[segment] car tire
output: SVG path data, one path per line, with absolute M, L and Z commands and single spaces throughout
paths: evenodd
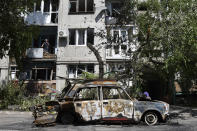
M 158 117 L 156 113 L 154 112 L 147 112 L 144 116 L 144 121 L 147 125 L 151 126 L 154 125 L 158 122 Z
M 61 117 L 61 120 L 62 124 L 67 125 L 68 124 L 72 124 L 74 121 L 74 116 L 70 113 L 63 113 Z

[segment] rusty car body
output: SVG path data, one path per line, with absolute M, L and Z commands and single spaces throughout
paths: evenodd
M 153 125 L 158 122 L 165 121 L 168 115 L 169 109 L 169 104 L 161 101 L 152 101 L 148 100 L 144 101 L 139 101 L 135 98 L 131 98 L 128 94 L 116 81 L 110 80 L 96 80 L 92 81 L 88 81 L 76 84 L 73 85 L 64 96 L 57 101 L 50 101 L 43 105 L 37 106 L 34 108 L 33 115 L 35 119 L 34 123 L 37 125 L 48 124 L 52 124 L 60 120 L 63 124 L 67 124 L 72 123 L 78 121 L 83 121 L 87 122 L 92 121 L 107 121 L 113 122 L 118 121 L 135 122 L 144 121 L 148 125 Z

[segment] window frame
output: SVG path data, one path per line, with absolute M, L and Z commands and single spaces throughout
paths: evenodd
M 111 35 L 113 39 L 114 44 L 115 43 L 118 43 L 120 40 L 121 37 L 122 39 L 122 32 L 126 32 L 126 37 L 125 35 L 126 39 L 126 40 L 122 42 L 125 43 L 123 42 L 128 42 L 128 36 L 129 32 L 128 34 L 129 30 L 128 29 L 124 29 L 118 28 L 120 29 L 112 29 L 111 32 L 112 35 Z M 114 36 L 115 38 L 114 33 L 114 32 L 118 32 L 118 40 L 115 42 L 114 41 Z
M 68 30 L 69 34 L 68 45 L 71 46 L 87 46 L 88 38 L 89 40 L 88 33 L 89 33 L 88 30 L 92 29 L 94 34 L 94 28 L 72 28 L 68 29 L 69 31 Z M 84 30 L 83 41 L 84 41 L 83 44 L 80 44 L 79 41 L 80 36 L 81 37 L 79 32 L 81 31 Z M 74 39 L 74 44 L 71 44 L 71 40 L 70 42 L 71 38 L 70 40 L 71 36 L 69 35 L 71 35 L 70 31 L 71 31 L 74 30 L 75 32 L 74 36 L 75 34 Z M 93 43 L 90 44 L 94 45 L 94 37 L 93 39 Z
M 68 78 L 74 78 L 78 78 L 80 74 L 78 74 L 78 72 L 79 66 L 84 66 L 85 68 L 85 70 L 87 73 L 90 68 L 91 69 L 90 67 L 93 66 L 93 72 L 89 72 L 92 73 L 96 72 L 95 71 L 94 69 L 95 65 L 93 64 L 85 64 L 87 65 L 83 64 L 80 65 L 75 64 L 77 65 L 73 64 L 69 64 L 71 65 L 68 65 Z M 70 77 L 71 73 L 70 73 L 71 71 L 71 66 L 73 69 L 73 73 L 72 74 L 75 76 L 71 77 Z M 89 69 L 87 68 L 89 67 Z
M 49 15 L 50 17 L 50 24 L 58 24 L 58 18 L 59 6 L 60 0 L 41 0 L 40 2 L 39 0 L 40 4 L 37 3 L 39 2 L 34 2 L 34 13 L 36 12 L 40 12 L 45 15 Z M 53 5 L 54 3 L 52 2 L 56 1 L 57 2 L 55 6 L 56 6 L 56 8 L 54 11 Z M 49 6 L 47 9 L 47 12 L 46 10 L 46 6 Z M 48 5 L 47 4 L 48 2 Z
M 91 86 L 93 87 L 84 87 L 78 88 L 75 92 L 74 97 L 74 101 L 100 101 L 101 100 L 100 97 L 100 87 L 96 86 Z M 96 88 L 97 92 L 96 93 L 97 99 L 81 99 L 77 98 L 77 94 L 82 90 L 87 89 L 91 89 L 89 90 Z
M 92 0 L 93 2 L 91 3 L 93 3 L 92 7 L 93 5 L 92 10 L 93 11 L 88 11 L 88 2 L 87 4 L 88 0 L 83 0 L 85 1 L 84 5 L 85 3 L 85 8 L 84 6 L 85 10 L 84 11 L 80 11 L 79 9 L 80 5 L 78 4 L 80 4 L 79 0 L 69 0 L 69 4 L 70 6 L 68 14 L 70 15 L 75 14 L 94 14 L 95 10 L 94 4 L 95 6 L 94 1 L 94 0 Z M 76 12 L 71 12 L 70 8 L 71 10 L 71 5 L 72 1 L 74 3 L 76 3 Z
M 111 1 L 110 4 L 110 9 L 111 7 L 110 11 L 110 15 L 111 17 L 115 17 L 114 14 L 114 9 L 113 11 L 114 7 L 113 9 L 113 4 L 117 4 L 122 5 L 122 2 L 120 1 Z
M 128 94 L 123 88 L 116 86 L 102 86 L 101 93 L 102 91 L 102 97 L 101 95 L 102 99 L 103 100 L 107 100 L 116 99 L 129 100 L 131 100 L 130 96 Z M 120 98 L 108 98 L 104 99 L 104 97 L 103 88 L 110 89 L 116 89 L 118 93 L 119 97 Z M 126 97 L 128 97 L 126 99 L 124 98 L 123 97 L 120 92 L 119 90 L 122 90 L 124 92 L 125 96 Z

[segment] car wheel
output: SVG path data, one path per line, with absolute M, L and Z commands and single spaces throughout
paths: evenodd
M 158 121 L 158 117 L 156 113 L 152 112 L 147 112 L 144 117 L 144 120 L 146 124 L 152 126 L 150 125 L 155 125 Z
M 74 116 L 72 114 L 68 113 L 63 113 L 61 117 L 61 121 L 64 125 L 71 124 L 74 122 Z

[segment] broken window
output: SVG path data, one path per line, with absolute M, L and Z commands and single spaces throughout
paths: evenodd
M 85 45 L 88 43 L 86 42 L 93 44 L 94 44 L 94 29 L 90 28 L 86 29 L 69 29 L 69 45 Z
M 74 13 L 77 12 L 77 0 L 70 0 L 70 13 Z
M 54 12 L 58 11 L 59 5 L 59 0 L 51 0 L 52 10 L 52 11 L 56 11 Z
M 111 87 L 113 88 L 105 87 L 104 87 L 102 88 L 103 94 L 103 100 L 112 99 L 127 99 L 128 101 L 129 98 L 127 94 L 125 93 L 123 89 L 114 87 L 115 88 Z
M 114 31 L 113 36 L 114 34 L 114 42 L 117 42 L 115 43 L 119 42 L 119 31 Z
M 121 45 L 121 50 L 122 54 L 126 54 L 127 48 L 127 46 L 125 45 Z
M 108 56 L 112 56 L 112 45 L 107 45 L 106 48 L 106 55 Z
M 87 43 L 95 44 L 94 43 L 94 29 L 88 28 L 87 33 Z
M 75 29 L 69 29 L 69 45 L 75 45 L 76 41 L 75 43 L 76 31 Z
M 32 76 L 29 77 L 33 80 L 51 80 L 55 79 L 55 69 L 51 68 L 33 68 L 32 71 Z
M 85 43 L 84 39 L 85 37 L 85 30 L 83 29 L 79 29 L 78 32 L 78 45 L 84 45 Z
M 50 0 L 44 0 L 44 12 L 49 12 L 50 10 Z
M 93 65 L 88 65 L 87 68 L 87 72 L 92 73 L 94 73 L 94 65 L 92 64 Z
M 70 14 L 75 13 L 90 13 L 94 11 L 94 0 L 70 0 L 70 9 L 69 13 L 72 13 Z
M 99 96 L 98 98 L 98 88 L 94 87 L 90 88 L 85 88 L 78 90 L 78 92 L 76 94 L 75 99 L 78 100 L 98 100 Z
M 82 75 L 82 72 L 86 71 L 86 69 L 85 65 L 79 65 L 77 68 L 77 75 L 80 76 Z
M 33 40 L 33 44 L 32 47 L 35 48 L 43 48 L 41 47 L 45 40 L 46 39 L 48 39 L 49 45 L 48 53 L 54 54 L 55 53 L 55 49 L 57 42 L 57 27 L 41 27 L 40 30 L 40 34 L 39 36 L 34 38 Z
M 70 78 L 77 78 L 81 76 L 83 71 L 91 73 L 94 73 L 94 64 L 91 64 L 87 65 L 69 65 L 68 72 L 69 70 L 69 75 L 68 73 L 69 77 Z
M 115 54 L 119 54 L 119 45 L 115 45 L 114 48 Z
M 122 9 L 122 4 L 119 2 L 113 2 L 112 4 L 111 2 L 112 14 L 111 13 L 112 17 L 117 17 L 120 13 L 121 7 Z
M 51 23 L 58 23 L 58 13 L 51 13 Z
M 37 0 L 35 4 L 36 4 L 36 11 L 41 11 L 41 2 L 38 0 Z
M 115 43 L 122 42 L 120 43 L 126 42 L 128 37 L 127 38 L 128 34 L 128 31 L 123 29 L 114 29 L 113 32 L 113 40 Z
M 85 3 L 86 5 L 85 1 L 87 0 L 79 0 L 79 12 L 85 12 Z
M 36 0 L 34 4 L 34 11 L 41 11 L 43 14 L 43 11 L 45 16 L 46 16 L 45 20 L 46 19 L 47 22 L 50 18 L 50 21 L 48 22 L 53 23 L 58 23 L 58 14 L 59 4 L 59 0 L 43 0 L 39 1 L 41 0 Z M 44 5 L 42 6 L 41 2 L 42 3 L 43 1 Z
M 127 40 L 127 31 L 121 31 L 121 42 L 126 42 Z
M 88 12 L 92 12 L 94 9 L 94 1 L 92 0 L 87 0 L 87 10 Z
M 107 71 L 110 72 L 114 72 L 121 71 L 125 70 L 125 64 L 124 63 L 118 64 L 120 63 L 112 63 L 108 64 L 108 66 Z
M 133 28 L 129 27 L 130 28 L 124 27 L 126 28 L 115 28 L 110 31 L 107 32 L 111 33 L 107 35 L 111 36 L 109 35 L 112 34 L 111 37 L 112 35 L 112 40 L 113 41 L 109 41 L 111 39 L 108 39 L 108 42 L 110 43 L 112 42 L 113 48 L 111 48 L 112 51 L 112 55 L 126 55 L 128 50 L 128 46 L 127 48 L 129 40 L 128 39 L 129 31 Z M 110 48 L 108 49 L 109 51 L 110 49 Z

